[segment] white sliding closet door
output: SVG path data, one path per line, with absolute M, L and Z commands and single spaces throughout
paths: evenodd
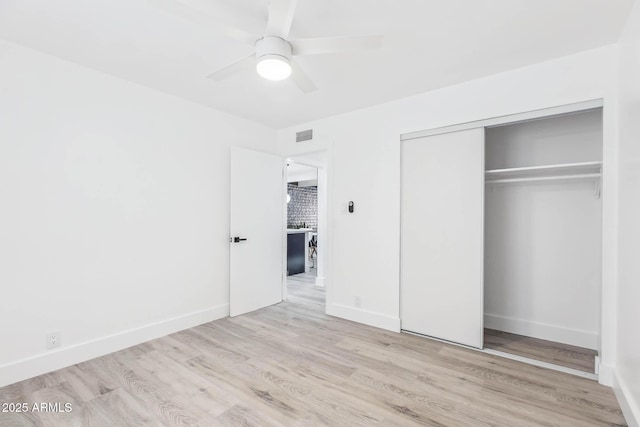
M 402 143 L 401 315 L 402 329 L 482 349 L 483 327 L 483 205 L 484 183 L 484 127 L 409 140 Z

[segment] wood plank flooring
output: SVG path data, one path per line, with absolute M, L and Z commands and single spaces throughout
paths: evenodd
M 0 413 L 0 426 L 309 426 L 318 425 L 341 426 L 606 426 L 626 424 L 612 390 L 586 379 L 540 368 L 407 334 L 398 334 L 327 316 L 314 297 L 294 299 L 239 317 L 222 319 L 0 389 L 0 402 L 71 402 L 74 410 L 68 413 Z
M 289 276 L 287 283 L 288 300 L 293 303 L 310 304 L 321 306 L 313 308 L 324 313 L 325 297 L 324 288 L 315 285 L 315 276 L 312 277 L 314 281 L 310 281 L 308 276 L 303 277 L 302 280 L 297 279 L 299 275 Z
M 315 268 L 311 268 L 309 272 L 306 272 L 288 276 L 287 279 L 289 284 L 292 281 L 297 282 L 301 282 L 311 284 L 315 284 L 316 280 L 316 272 Z
M 544 340 L 509 333 L 490 329 L 485 329 L 484 334 L 484 346 L 491 349 L 550 363 L 578 370 L 585 372 L 594 373 L 595 369 L 595 357 L 597 353 L 595 350 Z

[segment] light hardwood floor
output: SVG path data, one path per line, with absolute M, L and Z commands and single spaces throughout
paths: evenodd
M 297 275 L 289 276 L 287 282 L 288 300 L 293 303 L 310 304 L 320 306 L 312 308 L 319 311 L 324 313 L 325 297 L 324 288 L 315 286 L 315 275 L 310 275 L 307 273 L 303 273 Z
M 401 426 L 422 425 L 455 426 L 583 426 L 625 425 L 612 390 L 589 380 L 406 334 L 393 333 L 327 316 L 316 297 L 301 297 L 245 315 L 206 324 L 112 354 L 0 389 L 0 402 L 72 402 L 74 411 L 64 414 L 0 414 L 0 426 L 164 426 L 187 425 L 216 426 L 320 425 L 343 426 Z M 294 292 L 304 293 L 305 287 Z
M 546 362 L 590 373 L 594 373 L 595 369 L 595 357 L 597 353 L 595 350 L 544 340 L 509 333 L 490 329 L 485 329 L 484 334 L 484 347 L 529 358 Z
M 317 276 L 315 268 L 311 268 L 309 272 L 306 272 L 289 276 L 287 277 L 289 285 L 292 282 L 301 282 L 311 284 L 315 284 Z

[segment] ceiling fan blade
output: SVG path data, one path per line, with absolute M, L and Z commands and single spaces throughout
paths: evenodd
M 213 16 L 184 4 L 177 0 L 146 0 L 147 3 L 171 15 L 179 17 L 187 21 L 201 25 L 225 36 L 253 46 L 257 39 L 256 35 L 231 25 L 229 25 Z
M 255 68 L 255 53 L 252 53 L 251 55 L 222 68 L 207 76 L 207 78 L 211 79 L 215 81 L 221 81 L 250 68 Z
M 303 93 L 307 93 L 312 92 L 317 90 L 317 88 L 313 82 L 306 73 L 295 61 L 291 61 L 292 71 L 291 78 L 296 85 Z
M 293 55 L 306 55 L 325 54 L 345 52 L 380 48 L 382 45 L 383 36 L 356 36 L 354 37 L 338 37 L 316 38 L 300 39 L 289 41 L 292 47 Z
M 266 35 L 278 36 L 284 39 L 288 38 L 294 15 L 297 3 L 297 0 L 271 0 L 269 8 L 269 16 L 267 26 Z

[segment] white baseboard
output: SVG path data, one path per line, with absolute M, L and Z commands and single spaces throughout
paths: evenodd
M 395 332 L 400 332 L 400 318 L 386 315 L 340 304 L 332 303 L 327 305 L 327 314 L 333 316 L 379 328 Z
M 316 286 L 325 287 L 325 278 L 323 277 L 316 277 L 315 282 L 315 284 Z
M 568 344 L 591 349 L 598 349 L 599 334 L 595 332 L 566 328 L 555 325 L 541 323 L 520 319 L 490 314 L 484 314 L 484 327 L 521 335 Z
M 223 304 L 211 308 L 168 319 L 162 321 L 84 342 L 53 350 L 0 366 L 0 387 L 11 384 L 49 372 L 60 369 L 123 349 L 173 333 L 225 317 L 229 316 L 229 304 Z
M 636 401 L 631 393 L 629 387 L 617 371 L 613 374 L 613 388 L 617 399 L 623 412 L 626 421 L 629 427 L 640 427 L 640 402 Z

